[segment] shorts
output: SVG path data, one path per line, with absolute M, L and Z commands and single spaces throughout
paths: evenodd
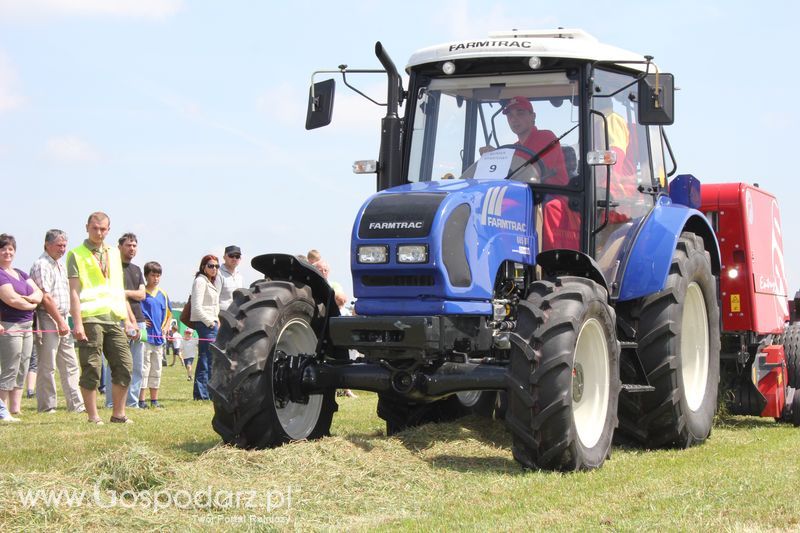
M 195 357 L 190 357 L 192 358 L 185 358 L 183 359 L 184 365 L 185 366 L 187 367 L 193 364 L 194 358 Z
M 130 384 L 133 364 L 128 338 L 119 324 L 93 323 L 84 323 L 84 329 L 88 340 L 76 342 L 81 369 L 81 374 L 79 382 L 80 387 L 89 390 L 96 390 L 100 382 L 100 371 L 102 364 L 102 358 L 104 354 L 110 369 L 112 383 L 127 388 Z

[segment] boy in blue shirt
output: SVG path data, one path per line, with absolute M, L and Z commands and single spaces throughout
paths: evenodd
M 150 408 L 164 408 L 158 401 L 158 392 L 162 369 L 162 360 L 166 343 L 166 333 L 171 317 L 168 295 L 158 287 L 162 273 L 162 267 L 158 262 L 152 261 L 144 265 L 146 297 L 141 303 L 141 308 L 146 320 L 147 339 L 144 344 L 143 367 L 142 373 L 143 379 L 139 397 L 139 408 L 148 408 L 145 399 L 145 390 L 149 388 L 150 392 Z

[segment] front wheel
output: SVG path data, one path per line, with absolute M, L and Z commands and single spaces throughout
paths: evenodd
M 615 426 L 618 396 L 620 391 L 619 362 L 620 347 L 615 334 L 615 311 L 608 305 L 606 289 L 593 281 L 577 277 L 563 277 L 550 281 L 540 281 L 533 284 L 529 296 L 520 304 L 517 328 L 513 335 L 509 374 L 507 423 L 513 435 L 513 456 L 526 467 L 553 470 L 582 470 L 600 467 L 609 455 Z
M 308 395 L 306 402 L 293 402 L 275 389 L 276 358 L 299 354 L 314 355 L 317 345 L 317 337 L 311 324 L 317 310 L 308 287 L 287 282 L 259 281 L 248 290 L 237 290 L 234 302 L 227 312 L 221 313 L 221 327 L 216 342 L 211 346 L 213 361 L 212 379 L 209 384 L 215 412 L 212 425 L 226 443 L 245 448 L 259 448 L 272 447 L 294 440 L 313 439 L 328 435 L 336 405 L 333 389 L 317 394 Z

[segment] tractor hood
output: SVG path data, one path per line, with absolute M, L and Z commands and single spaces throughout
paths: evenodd
M 480 314 L 489 309 L 498 270 L 504 261 L 533 264 L 536 245 L 532 220 L 532 192 L 526 184 L 505 180 L 472 180 L 468 179 L 410 184 L 382 191 L 368 199 L 360 210 L 353 227 L 351 253 L 354 294 L 358 299 L 357 312 L 364 314 L 414 313 L 420 308 L 420 315 L 441 312 Z M 398 251 L 405 245 L 423 245 L 428 253 L 425 261 L 418 263 L 402 263 Z M 379 246 L 386 251 L 384 263 L 364 263 L 359 260 L 359 249 L 363 246 Z

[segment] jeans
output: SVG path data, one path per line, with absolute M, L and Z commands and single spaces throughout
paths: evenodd
M 208 382 L 211 376 L 211 362 L 210 343 L 215 339 L 217 332 L 217 327 L 209 327 L 200 322 L 195 322 L 195 328 L 200 339 L 211 339 L 209 340 L 200 340 L 198 348 L 198 356 L 195 369 L 195 377 L 193 391 L 193 398 L 196 400 L 209 400 L 210 398 L 208 391 Z
M 6 406 L 2 400 L 0 398 L 0 419 L 4 419 L 9 417 L 10 415 L 9 411 L 8 411 Z
M 126 400 L 126 407 L 138 407 L 139 395 L 142 382 L 142 371 L 144 346 L 140 340 L 131 340 L 129 343 L 133 364 L 130 383 Z M 108 370 L 107 362 L 104 357 L 103 363 L 104 371 L 103 383 L 106 391 L 106 407 L 111 408 L 113 403 L 112 400 L 111 374 Z M 142 322 L 137 324 L 140 331 L 146 329 L 146 323 Z

